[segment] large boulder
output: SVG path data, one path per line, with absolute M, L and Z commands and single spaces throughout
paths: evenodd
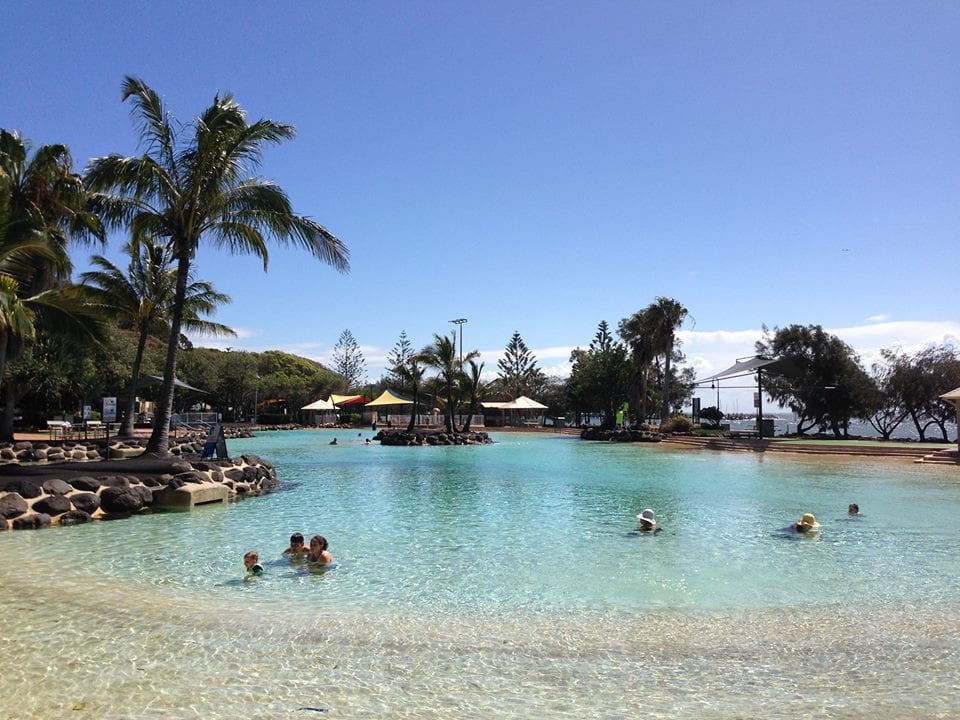
M 0 497 L 0 517 L 7 518 L 14 518 L 25 513 L 28 509 L 28 505 L 22 496 L 14 491 Z
M 95 492 L 101 488 L 101 482 L 92 477 L 80 476 L 66 480 L 74 488 L 82 491 Z
M 91 514 L 97 510 L 100 506 L 100 499 L 97 494 L 90 492 L 81 492 L 74 494 L 69 498 L 76 510 Z
M 55 495 L 65 495 L 73 491 L 74 487 L 63 480 L 56 478 L 52 478 L 42 482 L 42 490 L 48 494 Z
M 44 513 L 53 516 L 62 514 L 71 510 L 72 506 L 70 499 L 63 495 L 48 495 L 34 502 L 32 509 L 37 512 Z
M 131 514 L 139 511 L 144 505 L 142 497 L 138 492 L 134 492 L 130 487 L 125 487 L 113 486 L 104 489 L 100 497 L 101 507 L 105 512 L 113 514 Z
M 4 491 L 17 493 L 24 498 L 35 498 L 43 495 L 42 486 L 42 481 L 36 478 L 22 477 L 13 477 L 9 478 L 0 478 L 0 491 Z
M 58 520 L 60 525 L 74 525 L 86 523 L 91 520 L 90 514 L 81 510 L 72 510 L 61 515 Z
M 38 529 L 50 526 L 52 521 L 51 517 L 46 514 L 32 514 L 16 518 L 13 522 L 13 528 L 17 530 L 32 529 Z

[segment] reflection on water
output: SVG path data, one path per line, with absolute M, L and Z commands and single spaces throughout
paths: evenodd
M 428 449 L 343 446 L 327 453 L 323 434 L 281 434 L 241 446 L 276 461 L 291 491 L 226 507 L 0 537 L 4 560 L 0 568 L 0 716 L 22 718 L 420 718 L 665 717 L 691 718 L 804 717 L 950 717 L 960 683 L 960 545 L 949 529 L 960 508 L 960 487 L 953 472 L 935 468 L 686 453 L 510 435 L 490 448 Z M 279 557 L 292 529 L 330 537 L 338 568 L 316 576 Z M 776 530 L 809 509 L 823 525 L 817 539 L 782 536 Z M 654 506 L 665 530 L 654 537 L 634 535 L 636 511 Z M 242 554 L 258 548 L 268 573 L 243 582 Z M 845 517 L 846 504 L 855 498 L 865 513 L 859 520 Z

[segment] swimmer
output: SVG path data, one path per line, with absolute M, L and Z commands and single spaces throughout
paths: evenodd
M 365 445 L 371 445 L 372 443 L 371 439 L 367 438 L 364 442 Z
M 332 441 L 330 441 L 329 445 L 337 445 L 338 443 L 337 439 L 335 436 Z
M 856 503 L 851 503 L 848 507 L 848 515 L 859 515 L 859 505 Z
M 247 572 L 248 577 L 251 576 L 258 576 L 264 574 L 264 568 L 259 562 L 258 551 L 250 551 L 245 554 L 243 559 Z
M 654 511 L 649 508 L 647 508 L 637 515 L 640 525 L 638 529 L 640 532 L 657 533 L 662 529 L 657 524 Z
M 283 555 L 296 559 L 301 557 L 307 553 L 308 549 L 305 544 L 304 536 L 300 532 L 295 532 L 290 537 L 290 545 L 287 549 L 283 551 Z
M 312 565 L 329 565 L 333 563 L 333 555 L 327 550 L 328 542 L 324 536 L 320 535 L 314 535 L 310 541 L 310 548 L 307 557 L 307 562 Z
M 800 533 L 808 533 L 813 531 L 820 526 L 815 517 L 812 513 L 805 513 L 794 523 L 790 527 L 793 531 Z

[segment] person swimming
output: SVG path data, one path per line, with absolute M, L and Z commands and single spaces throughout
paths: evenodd
M 860 511 L 858 503 L 850 503 L 848 506 L 848 515 L 859 515 Z
M 255 576 L 261 576 L 264 572 L 264 568 L 259 562 L 259 556 L 257 551 L 250 551 L 245 554 L 243 559 L 247 572 L 248 577 Z
M 308 549 L 305 544 L 304 536 L 300 532 L 295 532 L 290 537 L 290 544 L 288 548 L 282 552 L 284 556 L 289 556 L 292 558 L 299 558 L 308 553 Z
M 662 529 L 657 524 L 654 511 L 650 508 L 646 508 L 641 513 L 636 516 L 640 524 L 638 530 L 639 532 L 656 533 Z
M 323 535 L 314 535 L 310 541 L 310 548 L 307 557 L 307 564 L 316 566 L 331 565 L 334 561 L 333 556 L 328 550 L 328 541 Z
M 820 527 L 820 525 L 816 520 L 815 516 L 811 513 L 805 513 L 789 527 L 798 533 L 809 533 Z

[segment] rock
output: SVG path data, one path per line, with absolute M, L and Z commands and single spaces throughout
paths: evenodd
M 54 516 L 62 514 L 71 510 L 72 506 L 70 499 L 63 495 L 47 495 L 34 503 L 32 507 L 34 511 Z
M 12 460 L 16 459 L 16 453 L 11 447 L 5 447 L 0 450 L 0 459 L 5 460 Z
M 100 499 L 97 494 L 90 492 L 79 492 L 70 496 L 69 499 L 76 510 L 91 514 L 97 510 L 100 506 Z
M 6 518 L 13 518 L 26 513 L 28 509 L 28 505 L 24 499 L 19 493 L 14 492 L 10 492 L 0 498 L 0 517 Z
M 123 488 L 127 488 L 130 486 L 130 482 L 126 477 L 117 475 L 113 475 L 109 476 L 104 476 L 99 479 L 102 486 L 110 488 L 114 487 Z
M 176 475 L 175 479 L 181 481 L 181 484 L 186 483 L 204 483 L 208 481 L 208 479 L 203 473 L 192 470 L 188 472 L 183 472 Z
M 105 488 L 100 496 L 101 508 L 106 512 L 116 514 L 130 514 L 139 511 L 143 506 L 143 501 L 141 495 L 132 491 L 129 486 L 111 486 Z
M 153 500 L 153 493 L 150 488 L 142 484 L 137 484 L 135 485 L 131 485 L 130 490 L 132 493 L 140 497 L 143 505 L 150 505 Z
M 32 442 L 28 441 L 19 441 L 14 443 L 13 447 L 17 451 L 31 450 L 34 446 Z
M 0 531 L 4 531 L 9 529 L 9 524 L 6 518 L 1 515 L 0 516 Z
M 91 477 L 83 476 L 73 478 L 66 480 L 75 489 L 84 491 L 95 492 L 101 488 L 101 482 Z
M 53 495 L 65 495 L 73 491 L 75 487 L 60 479 L 52 478 L 43 482 L 42 486 L 42 490 L 47 493 Z
M 16 530 L 33 529 L 37 529 L 50 526 L 52 521 L 51 516 L 44 514 L 32 514 L 16 518 L 13 522 L 13 528 Z
M 90 522 L 92 518 L 91 518 L 90 514 L 81 510 L 72 510 L 61 515 L 58 519 L 59 524 L 63 526 L 75 525 Z
M 14 477 L 12 478 L 0 478 L 0 491 L 4 491 L 17 493 L 24 498 L 35 498 L 42 495 L 42 482 L 34 478 L 21 477 L 21 478 Z

